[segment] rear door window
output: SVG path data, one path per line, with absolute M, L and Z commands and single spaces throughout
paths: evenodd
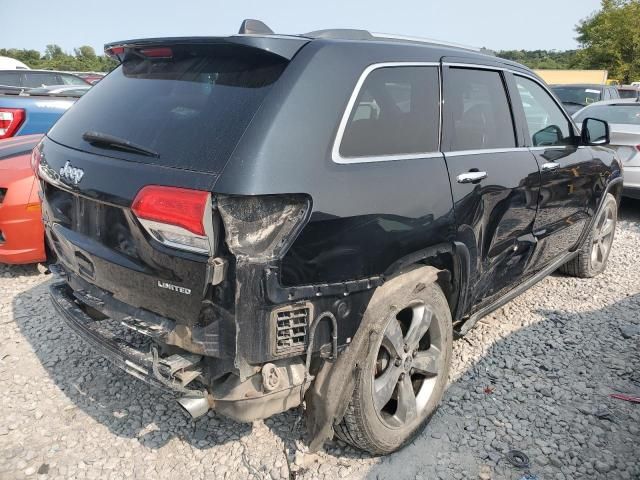
M 24 82 L 23 86 L 33 88 L 45 86 L 50 85 L 54 85 L 58 84 L 58 79 L 56 74 L 52 72 L 24 72 Z
M 514 125 L 507 95 L 501 73 L 495 71 L 464 68 L 449 68 L 444 86 L 445 98 L 445 133 L 450 140 L 449 150 L 455 151 L 512 148 L 516 146 Z
M 180 45 L 155 49 L 163 56 L 152 56 L 151 49 L 129 53 L 122 64 L 92 88 L 56 124 L 48 134 L 54 141 L 73 148 L 131 161 L 209 172 L 220 172 L 270 89 L 280 76 L 287 64 L 285 59 L 262 50 L 223 44 Z M 146 156 L 124 151 L 100 148 L 84 141 L 82 137 L 87 130 L 121 138 L 158 153 L 159 157 Z
M 438 152 L 439 124 L 439 80 L 437 67 L 421 66 L 400 67 L 385 67 L 374 70 L 366 77 L 350 113 L 339 148 L 340 156 L 346 158 L 394 156 Z

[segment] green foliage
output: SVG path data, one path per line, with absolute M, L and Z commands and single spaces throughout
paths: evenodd
M 69 71 L 85 71 L 108 72 L 117 66 L 117 62 L 109 57 L 96 55 L 95 50 L 90 46 L 84 46 L 74 49 L 73 55 L 64 52 L 60 46 L 54 44 L 46 45 L 44 56 L 36 50 L 18 49 L 0 49 L 0 56 L 4 56 L 16 59 L 24 63 L 34 69 L 45 69 Z
M 548 51 L 542 50 L 530 51 L 518 50 L 497 52 L 498 56 L 521 63 L 531 68 L 542 69 L 589 69 L 608 70 L 610 78 L 626 83 L 640 80 L 640 0 L 602 0 L 602 9 L 581 21 L 576 27 L 577 37 L 580 46 L 579 50 L 559 51 Z
M 605 69 L 609 70 L 609 77 L 619 79 L 625 83 L 640 80 L 640 0 L 602 0 L 602 6 L 601 10 L 581 21 L 576 28 L 578 35 L 577 39 L 582 48 L 579 52 L 580 59 L 588 68 Z
M 525 65 L 533 69 L 578 69 L 583 68 L 583 64 L 576 50 L 561 51 L 551 50 L 537 50 L 531 51 L 519 50 L 497 51 L 499 57 L 511 60 Z

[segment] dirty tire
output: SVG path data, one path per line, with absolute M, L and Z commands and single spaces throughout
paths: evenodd
M 607 263 L 614 237 L 617 219 L 618 206 L 614 196 L 609 193 L 607 193 L 602 207 L 593 225 L 592 230 L 579 251 L 578 255 L 559 268 L 561 272 L 571 276 L 582 278 L 590 278 L 598 275 L 606 269 Z M 599 245 L 602 249 L 597 249 Z
M 367 357 L 357 375 L 355 389 L 342 421 L 335 427 L 336 436 L 355 447 L 375 455 L 387 454 L 399 449 L 414 438 L 422 429 L 436 409 L 442 398 L 446 384 L 451 361 L 452 341 L 452 322 L 450 310 L 445 295 L 436 283 L 419 284 L 412 287 L 392 291 L 384 300 L 385 311 L 379 314 L 374 327 L 377 331 L 386 333 L 377 336 L 367 353 Z M 417 391 L 414 397 L 418 406 L 414 419 L 403 423 L 399 421 L 393 422 L 394 418 L 376 408 L 376 402 L 381 403 L 375 391 L 376 383 L 386 375 L 386 369 L 379 375 L 380 361 L 380 352 L 387 353 L 383 345 L 389 343 L 385 335 L 392 322 L 396 322 L 398 316 L 402 316 L 413 305 L 424 305 L 426 309 L 431 312 L 428 330 L 422 337 L 420 351 L 413 356 L 414 365 L 422 367 L 424 363 L 417 361 L 433 350 L 439 355 L 438 367 L 433 367 L 425 370 L 438 370 L 437 376 L 430 373 L 429 384 L 421 383 L 420 377 L 423 373 L 403 373 L 394 390 L 397 400 L 391 399 L 385 408 L 395 402 L 397 406 L 396 417 L 401 409 L 400 392 L 407 388 L 403 380 L 407 379 L 412 389 Z M 402 338 L 406 350 L 412 330 L 413 320 L 410 320 L 410 326 Z M 407 372 L 404 362 L 401 367 L 395 367 Z M 390 362 L 386 368 L 394 368 Z M 426 337 L 428 346 L 424 347 Z M 400 333 L 405 333 L 404 327 Z M 410 418 L 409 414 L 403 416 Z M 436 342 L 439 348 L 435 348 Z M 427 382 L 426 378 L 421 382 Z

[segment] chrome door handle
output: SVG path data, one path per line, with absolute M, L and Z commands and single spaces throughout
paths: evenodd
M 457 182 L 462 184 L 469 183 L 475 183 L 487 178 L 488 176 L 487 172 L 474 171 L 470 172 L 464 173 L 457 176 Z
M 550 162 L 542 164 L 540 168 L 542 172 L 553 171 L 559 168 L 560 164 L 556 162 Z

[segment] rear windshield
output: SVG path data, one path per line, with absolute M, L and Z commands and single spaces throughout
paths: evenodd
M 220 172 L 270 88 L 285 68 L 287 61 L 275 55 L 260 50 L 244 47 L 218 44 L 214 45 L 184 45 L 143 50 L 146 56 L 139 52 L 129 52 L 121 65 L 87 92 L 66 115 L 62 117 L 48 134 L 54 141 L 73 148 L 132 161 L 210 172 Z M 117 137 L 156 152 L 158 156 L 148 156 L 88 143 L 81 137 L 89 131 Z
M 580 123 L 586 118 L 595 118 L 606 121 L 613 124 L 617 124 L 640 125 L 640 104 L 634 103 L 627 105 L 595 105 L 583 110 L 576 116 L 575 120 Z

